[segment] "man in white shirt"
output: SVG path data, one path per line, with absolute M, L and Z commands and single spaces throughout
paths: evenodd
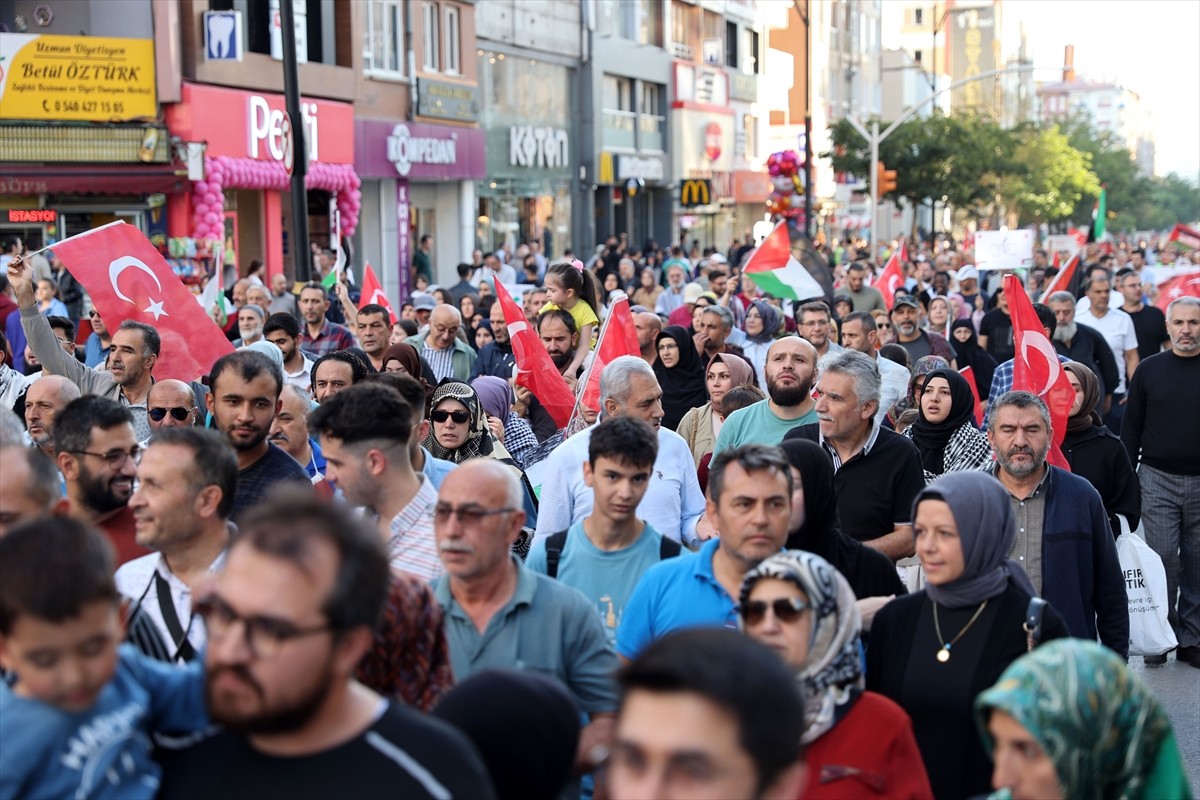
M 693 457 L 684 439 L 674 432 L 660 427 L 664 414 L 661 402 L 662 391 L 651 367 L 638 356 L 622 356 L 606 365 L 600 381 L 601 405 L 605 417 L 628 415 L 642 419 L 658 432 L 659 447 L 648 489 L 638 508 L 637 516 L 650 524 L 664 536 L 691 546 L 698 543 L 697 525 L 704 512 L 705 500 L 697 479 Z M 587 429 L 569 438 L 550 454 L 544 470 L 546 478 L 542 485 L 535 542 L 565 529 L 591 513 L 594 497 L 583 476 L 583 463 L 588 460 L 591 430 Z
M 300 348 L 301 329 L 300 320 L 291 314 L 281 312 L 268 317 L 263 327 L 263 335 L 265 339 L 278 347 L 283 354 L 283 371 L 285 382 L 295 388 L 305 396 L 311 398 L 312 394 L 311 374 L 314 364 Z
M 860 352 L 874 359 L 881 376 L 880 404 L 875 416 L 875 423 L 881 423 L 887 412 L 897 400 L 906 396 L 911 375 L 908 369 L 888 359 L 878 356 L 878 329 L 873 317 L 867 312 L 853 312 L 843 319 L 841 335 L 843 348 Z
M 1076 321 L 1100 332 L 1112 350 L 1118 369 L 1119 383 L 1112 395 L 1111 410 L 1105 415 L 1104 424 L 1118 436 L 1125 410 L 1127 386 L 1139 362 L 1137 337 L 1132 319 L 1126 312 L 1110 305 L 1112 290 L 1110 278 L 1100 273 L 1095 273 L 1086 290 L 1086 296 L 1091 302 L 1090 308 L 1076 313 Z
M 192 616 L 193 598 L 211 573 L 220 568 L 234 529 L 228 520 L 234 501 L 238 472 L 237 456 L 227 440 L 215 431 L 196 427 L 161 428 L 153 437 L 138 466 L 138 485 L 127 503 L 135 518 L 137 543 L 157 552 L 124 563 L 114 575 L 118 590 L 133 602 L 128 625 L 130 641 L 148 656 L 171 663 L 192 661 L 205 645 L 205 624 Z

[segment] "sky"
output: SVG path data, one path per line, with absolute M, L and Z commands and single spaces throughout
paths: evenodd
M 1174 171 L 1195 182 L 1200 179 L 1200 48 L 1197 43 L 1200 32 L 1200 0 L 1004 0 L 1003 9 L 1005 30 L 1019 32 L 1018 23 L 1024 23 L 1031 61 L 1039 68 L 1034 79 L 1046 82 L 1056 80 L 1055 70 L 1061 70 L 1066 44 L 1074 44 L 1076 76 L 1093 80 L 1112 80 L 1139 94 L 1152 116 L 1156 147 L 1156 172 L 1163 175 Z M 883 0 L 883 45 L 896 46 L 888 35 L 903 4 L 894 0 Z

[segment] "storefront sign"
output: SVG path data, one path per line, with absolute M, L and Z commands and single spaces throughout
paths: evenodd
M 680 195 L 680 205 L 685 208 L 710 205 L 712 201 L 712 181 L 699 179 L 690 179 L 681 182 Z
M 171 134 L 187 141 L 207 141 L 206 155 L 248 158 L 284 163 L 286 154 L 285 101 L 282 95 L 247 92 L 211 86 L 184 83 L 181 103 L 167 105 L 165 112 Z M 350 164 L 354 162 L 354 108 L 348 103 L 301 98 L 302 119 L 289 121 L 305 134 L 309 162 Z
M 758 78 L 757 75 L 741 73 L 733 73 L 730 87 L 730 95 L 731 99 L 740 101 L 753 102 L 757 100 L 758 89 L 757 82 Z
M 716 161 L 720 158 L 722 151 L 722 130 L 720 125 L 715 122 L 711 122 L 706 127 L 704 133 L 705 141 L 704 148 L 704 152 L 707 158 L 711 161 Z
M 154 40 L 74 36 L 15 34 L 0 33 L 0 119 L 102 121 L 122 121 L 138 117 L 153 118 L 157 116 Z
M 663 158 L 643 156 L 621 155 L 618 158 L 617 176 L 619 180 L 640 179 L 647 181 L 662 181 L 665 177 L 665 166 Z
M 396 212 L 397 228 L 399 297 L 402 302 L 407 302 L 411 292 L 410 280 L 411 252 L 410 207 L 408 181 L 400 179 L 396 181 L 396 190 L 397 208 Z
M 477 86 L 418 78 L 417 112 L 419 116 L 463 122 L 474 122 L 478 120 L 479 110 L 479 90 Z
M 355 122 L 356 170 L 361 177 L 385 178 L 398 176 L 412 180 L 474 180 L 486 177 L 486 134 L 483 130 L 418 123 L 360 119 Z
M 764 204 L 773 189 L 769 173 L 746 170 L 740 170 L 733 173 L 733 197 L 736 203 Z
M 41 224 L 57 222 L 57 211 L 48 209 L 10 209 L 7 213 L 7 222 L 12 223 Z
M 509 164 L 513 166 L 547 168 L 564 168 L 569 166 L 568 131 L 559 128 L 527 126 L 511 126 L 510 133 Z

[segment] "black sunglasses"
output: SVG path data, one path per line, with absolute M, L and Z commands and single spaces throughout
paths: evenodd
M 753 627 L 762 623 L 769 607 L 779 623 L 788 624 L 796 622 L 809 605 L 799 598 L 779 598 L 769 603 L 762 601 L 747 601 L 740 604 L 739 613 L 745 625 Z
M 160 407 L 149 409 L 148 416 L 155 421 L 162 421 L 168 413 L 177 421 L 185 421 L 194 408 L 178 407 L 173 407 L 169 409 Z
M 450 411 L 438 409 L 431 412 L 430 417 L 433 422 L 440 423 L 445 423 L 447 419 L 451 419 L 457 424 L 466 424 L 470 418 L 470 414 L 465 411 Z

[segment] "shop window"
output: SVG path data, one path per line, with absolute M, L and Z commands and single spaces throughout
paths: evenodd
M 444 52 L 445 56 L 445 71 L 449 74 L 461 74 L 461 68 L 460 29 L 459 8 L 448 5 L 445 10 L 444 30 L 445 42 Z
M 427 1 L 423 6 L 423 66 L 426 71 L 437 71 L 439 67 L 439 23 L 437 5 Z
M 369 0 L 366 4 L 366 24 L 364 28 L 364 69 L 369 72 L 386 73 L 402 75 L 404 71 L 403 42 L 403 13 L 402 0 Z

